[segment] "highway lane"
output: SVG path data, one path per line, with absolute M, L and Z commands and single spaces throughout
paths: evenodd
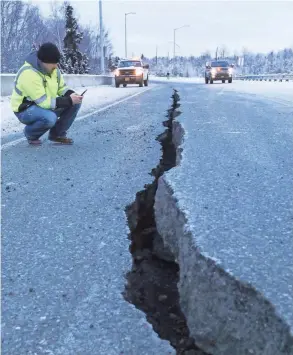
M 128 229 L 124 208 L 134 201 L 136 192 L 153 180 L 149 174 L 161 157 L 160 145 L 154 138 L 164 130 L 162 122 L 170 105 L 172 91 L 167 88 L 155 88 L 143 94 L 75 123 L 69 133 L 75 140 L 74 146 L 59 146 L 47 141 L 39 148 L 27 146 L 23 141 L 2 151 L 2 354 L 39 354 L 81 355 L 104 354 L 173 354 L 174 350 L 167 342 L 159 339 L 145 319 L 145 315 L 123 299 L 125 275 L 131 268 L 132 260 L 129 251 Z

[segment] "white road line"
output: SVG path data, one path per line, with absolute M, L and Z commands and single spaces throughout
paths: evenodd
M 76 118 L 75 121 L 83 120 L 84 119 L 93 115 L 104 111 L 128 100 L 135 97 L 140 95 L 154 88 L 150 87 L 149 88 L 136 93 L 130 96 L 128 96 L 124 98 L 99 109 L 82 116 Z M 24 141 L 26 141 L 26 138 L 19 138 L 21 139 L 17 139 L 4 144 L 1 146 L 1 150 L 4 150 L 8 148 L 16 145 Z
M 24 141 L 26 141 L 26 138 L 22 138 L 15 140 L 4 144 L 1 146 L 1 150 L 4 150 L 12 146 L 16 145 L 21 142 Z

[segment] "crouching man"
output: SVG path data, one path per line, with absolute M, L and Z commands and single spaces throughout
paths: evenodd
M 26 124 L 24 132 L 29 144 L 36 145 L 41 145 L 40 137 L 49 130 L 49 140 L 64 144 L 72 144 L 73 140 L 67 137 L 67 131 L 74 121 L 80 108 L 83 97 L 77 94 L 66 86 L 62 75 L 57 65 L 60 60 L 61 55 L 57 47 L 51 43 L 45 43 L 40 47 L 38 51 L 32 53 L 27 57 L 25 62 L 18 72 L 14 84 L 14 88 L 11 99 L 11 106 L 13 111 L 21 123 Z

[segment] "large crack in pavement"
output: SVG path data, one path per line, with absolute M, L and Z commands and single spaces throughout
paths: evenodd
M 180 98 L 178 92 L 174 90 L 171 108 L 167 110 L 167 120 L 162 123 L 167 129 L 156 138 L 162 145 L 162 157 L 157 167 L 153 169 L 151 173 L 154 178 L 153 182 L 145 186 L 144 190 L 137 192 L 135 201 L 125 209 L 131 234 L 129 236 L 131 240 L 130 251 L 133 258 L 132 270 L 127 275 L 127 284 L 123 295 L 127 301 L 133 304 L 145 313 L 148 321 L 152 324 L 153 328 L 162 339 L 168 340 L 175 349 L 177 354 L 196 355 L 202 355 L 206 354 L 197 347 L 190 335 L 185 316 L 181 310 L 177 285 L 179 278 L 179 267 L 172 255 L 164 246 L 162 239 L 157 231 L 154 210 L 155 197 L 159 178 L 167 171 L 175 167 L 178 159 L 172 135 L 174 119 L 182 112 L 178 111 Z

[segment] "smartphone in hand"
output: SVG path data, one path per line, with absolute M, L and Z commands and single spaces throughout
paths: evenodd
M 79 96 L 83 96 L 87 90 L 86 88 L 86 90 Z

